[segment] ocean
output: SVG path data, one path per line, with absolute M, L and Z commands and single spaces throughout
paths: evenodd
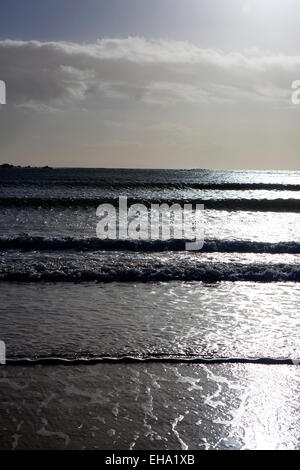
M 280 171 L 170 170 L 51 168 L 0 168 L 0 277 L 1 313 L 0 340 L 6 344 L 6 365 L 0 367 L 0 449 L 240 449 L 299 449 L 300 422 L 299 417 L 299 348 L 300 172 Z M 96 209 L 102 203 L 118 204 L 119 196 L 127 196 L 129 204 L 204 204 L 204 245 L 200 251 L 185 251 L 185 239 L 100 240 L 96 235 Z

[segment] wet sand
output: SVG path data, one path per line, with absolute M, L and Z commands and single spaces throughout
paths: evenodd
M 59 365 L 13 366 L 0 366 L 0 449 L 91 449 L 120 450 L 133 449 L 137 450 L 256 449 L 300 449 L 299 394 L 300 370 L 298 365 L 221 364 L 203 365 L 199 364 L 99 364 L 93 365 L 63 366 Z

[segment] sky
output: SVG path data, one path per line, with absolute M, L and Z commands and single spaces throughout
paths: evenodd
M 6 81 L 6 105 L 0 105 L 0 161 L 14 164 L 89 167 L 276 169 L 300 170 L 300 104 L 292 104 L 292 82 L 300 79 L 300 0 L 26 0 L 0 0 L 0 80 Z

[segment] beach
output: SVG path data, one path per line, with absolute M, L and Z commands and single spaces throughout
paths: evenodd
M 0 227 L 0 275 L 1 315 L 0 340 L 5 341 L 7 364 L 0 367 L 0 400 L 1 416 L 0 449 L 43 449 L 172 450 L 223 449 L 299 449 L 299 321 L 298 317 L 300 236 L 299 194 L 300 172 L 189 170 L 146 170 L 1 168 Z M 184 239 L 153 239 L 145 237 L 138 240 L 98 239 L 96 233 L 98 205 L 106 202 L 117 206 L 120 196 L 126 196 L 129 203 L 153 204 L 174 203 L 204 204 L 204 244 L 200 251 L 186 251 Z

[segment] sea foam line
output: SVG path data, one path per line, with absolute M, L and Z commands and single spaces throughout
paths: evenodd
M 161 263 L 125 263 L 121 261 L 116 264 L 99 264 L 95 266 L 88 266 L 75 268 L 65 261 L 47 264 L 34 261 L 23 266 L 22 263 L 12 263 L 0 269 L 0 281 L 19 282 L 101 282 L 105 283 L 112 282 L 140 282 L 145 283 L 149 282 L 192 281 L 198 281 L 213 283 L 224 281 L 279 282 L 300 282 L 300 271 L 297 265 L 278 264 L 274 265 L 232 264 L 220 263 L 202 264 L 194 263 L 190 265 L 185 263 L 171 264 L 165 265 Z
M 117 356 L 81 357 L 72 358 L 54 357 L 42 357 L 30 358 L 26 357 L 16 358 L 6 358 L 6 365 L 14 366 L 21 365 L 27 366 L 34 365 L 90 365 L 101 363 L 174 363 L 178 364 L 182 363 L 195 364 L 224 364 L 228 363 L 233 364 L 235 363 L 248 364 L 281 365 L 300 365 L 300 359 L 264 357 L 255 358 L 249 357 L 216 357 L 210 358 L 195 356 L 178 356 L 166 355 L 164 356 L 149 356 L 145 357 L 135 356 Z

